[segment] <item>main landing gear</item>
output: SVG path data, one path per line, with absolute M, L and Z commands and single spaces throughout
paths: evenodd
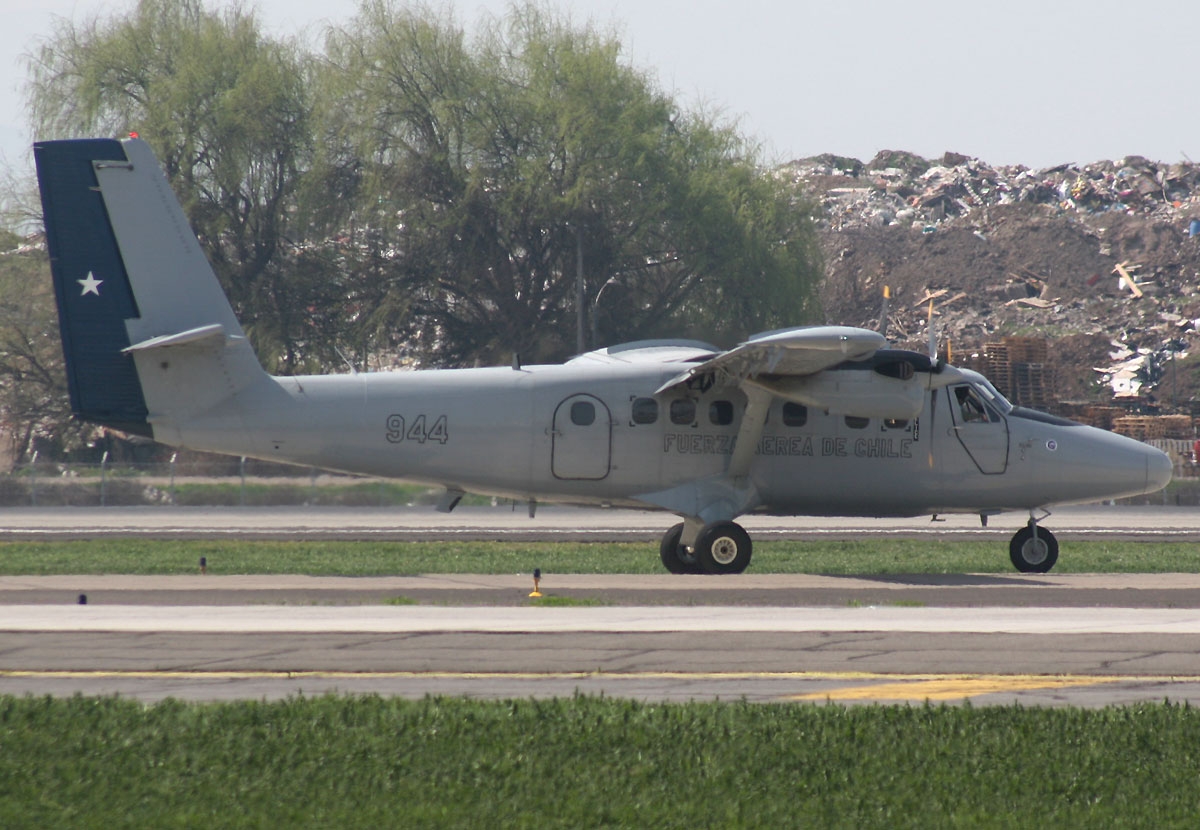
M 679 523 L 667 530 L 660 543 L 660 558 L 665 568 L 672 574 L 741 574 L 750 563 L 752 551 L 751 538 L 741 526 L 731 521 L 717 521 L 702 527 L 697 534 L 693 546 L 683 544 L 685 524 Z M 1038 525 L 1038 520 L 1031 515 L 1028 524 L 1015 533 L 1010 542 L 1010 559 L 1017 570 L 1026 573 L 1047 573 L 1057 563 L 1059 544 L 1053 533 Z
M 1037 521 L 1031 514 L 1028 524 L 1015 533 L 1010 542 L 1010 559 L 1017 570 L 1027 573 L 1045 573 L 1051 570 L 1058 558 L 1059 546 L 1055 537 L 1050 531 L 1038 526 Z
M 660 544 L 660 558 L 668 571 L 675 574 L 735 574 L 744 572 L 751 559 L 752 544 L 748 533 L 737 523 L 730 521 L 717 521 L 702 527 L 697 534 L 694 545 L 689 547 L 682 543 L 685 526 L 682 522 L 674 526 L 665 533 Z

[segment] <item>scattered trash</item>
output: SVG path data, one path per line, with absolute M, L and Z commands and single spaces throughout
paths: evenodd
M 778 172 L 802 184 L 824 210 L 817 223 L 827 263 L 821 298 L 828 323 L 877 326 L 882 285 L 892 286 L 887 335 L 897 345 L 924 351 L 928 344 L 927 304 L 934 303 L 938 339 L 952 342 L 956 354 L 987 356 L 1011 334 L 1042 336 L 1051 344 L 1045 361 L 1029 361 L 1020 379 L 1012 366 L 981 366 L 1002 391 L 1023 403 L 1110 428 L 1114 416 L 1103 408 L 1115 404 L 1118 414 L 1200 410 L 1200 372 L 1172 368 L 1200 345 L 1200 164 L 1163 164 L 1138 156 L 1035 170 L 1021 165 L 997 166 L 955 152 L 931 160 L 886 150 L 867 163 L 828 155 L 791 162 Z M 1115 340 L 1125 354 L 1108 356 L 1107 341 Z

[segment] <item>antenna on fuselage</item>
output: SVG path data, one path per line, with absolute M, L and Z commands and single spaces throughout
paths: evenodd
M 333 348 L 338 357 L 345 363 L 352 375 L 358 375 L 358 370 L 354 365 L 338 346 L 334 344 Z

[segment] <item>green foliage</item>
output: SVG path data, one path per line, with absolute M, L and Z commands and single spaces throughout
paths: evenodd
M 809 205 L 793 184 L 764 171 L 761 156 L 732 126 L 699 111 L 685 111 L 645 72 L 628 64 L 615 33 L 575 23 L 539 5 L 514 6 L 504 18 L 480 20 L 471 39 L 449 13 L 382 0 L 367 0 L 347 27 L 329 30 L 321 53 L 265 34 L 253 12 L 238 4 L 212 11 L 200 0 L 139 0 L 133 8 L 76 22 L 62 18 L 29 61 L 26 89 L 32 130 L 39 139 L 138 132 L 154 149 L 264 366 L 281 374 L 393 365 L 402 358 L 443 365 L 507 362 L 515 350 L 528 362 L 563 359 L 576 351 L 577 271 L 583 271 L 583 309 L 594 346 L 644 338 L 686 335 L 729 345 L 751 332 L 810 321 L 818 315 L 813 295 L 822 269 Z M 60 382 L 55 365 L 33 365 L 34 334 L 11 321 L 36 320 L 40 338 L 54 331 L 39 289 L 20 292 L 0 328 L 24 350 L 16 374 L 45 371 L 31 393 L 46 399 Z M 61 429 L 61 411 L 14 398 L 10 406 L 26 429 Z
M 79 445 L 92 431 L 71 421 L 57 317 L 46 254 L 40 250 L 17 252 L 11 250 L 0 257 L 0 419 L 9 428 L 10 450 L 18 456 L 28 450 L 35 438 L 67 448 Z
M 844 707 L 713 703 L 659 704 L 592 698 L 487 702 L 452 699 L 323 698 L 202 705 L 166 701 L 152 706 L 119 699 L 1 698 L 0 708 L 0 824 L 10 827 L 309 826 L 508 827 L 1030 827 L 1188 827 L 1200 808 L 1194 781 L 1200 772 L 1200 716 L 1188 706 L 1152 705 L 1103 710 L 942 707 Z
M 314 302 L 311 286 L 284 273 L 289 214 L 311 146 L 305 59 L 294 46 L 262 36 L 256 18 L 236 5 L 223 12 L 209 12 L 199 0 L 140 0 L 131 11 L 78 24 L 63 19 L 33 59 L 28 89 L 34 132 L 40 139 L 139 132 L 152 146 L 181 199 L 189 219 L 266 365 L 291 371 L 303 363 L 301 351 L 306 332 L 303 310 Z
M 403 8 L 381 0 L 364 4 L 357 20 L 327 41 L 331 71 L 322 75 L 323 166 L 313 180 L 354 187 L 349 199 L 323 200 L 317 215 L 329 226 L 359 228 L 347 254 L 370 313 L 370 338 L 416 339 L 423 354 L 443 363 L 496 362 L 516 351 L 531 360 L 560 358 L 574 351 L 577 271 L 582 264 L 586 310 L 603 342 L 688 332 L 730 342 L 752 330 L 802 322 L 810 314 L 820 264 L 808 207 L 790 186 L 762 172 L 756 155 L 733 130 L 696 113 L 683 113 L 646 75 L 622 63 L 617 39 L 591 26 L 575 27 L 538 6 L 517 7 L 505 20 L 485 23 L 473 44 L 451 18 L 420 8 Z
M 656 546 L 650 543 L 289 541 L 99 539 L 80 541 L 0 542 L 0 575 L 69 574 L 91 573 L 164 574 L 192 573 L 200 556 L 207 557 L 211 572 L 226 574 L 397 575 L 472 573 L 495 574 L 530 573 L 537 567 L 545 573 L 610 574 L 662 574 Z M 748 573 L 800 573 L 854 575 L 1013 573 L 1004 540 L 973 542 L 943 542 L 875 539 L 867 543 L 827 541 L 769 541 L 758 544 Z M 1065 546 L 1055 573 L 1200 573 L 1200 552 L 1193 543 L 1078 542 Z

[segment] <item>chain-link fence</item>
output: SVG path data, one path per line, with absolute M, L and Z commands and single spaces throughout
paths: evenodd
M 154 463 L 84 464 L 37 461 L 36 456 L 31 463 L 15 467 L 9 475 L 0 476 L 0 507 L 109 506 L 272 506 L 295 505 L 351 506 L 396 506 L 436 502 L 438 491 L 385 479 L 335 474 L 313 468 L 303 468 L 242 458 Z

